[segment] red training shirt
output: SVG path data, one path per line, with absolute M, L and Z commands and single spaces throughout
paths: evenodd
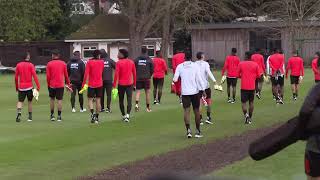
M 47 83 L 48 87 L 53 88 L 64 88 L 65 83 L 65 81 L 67 85 L 70 85 L 70 81 L 68 76 L 67 67 L 66 63 L 64 61 L 57 59 L 53 59 L 55 60 L 51 60 L 47 65 L 46 71 L 47 79 Z
M 290 58 L 289 59 L 287 64 L 286 73 L 286 77 L 288 77 L 288 73 L 290 69 L 291 71 L 291 76 L 304 76 L 304 68 L 303 59 L 300 57 L 295 56 Z
M 173 73 L 175 73 L 176 69 L 178 66 L 178 65 L 182 64 L 185 60 L 185 53 L 177 53 L 179 54 L 175 54 L 172 58 L 172 63 Z
M 269 59 L 269 63 L 272 73 L 271 71 L 271 75 L 275 75 L 276 71 L 279 70 L 280 70 L 281 73 L 284 74 L 284 69 L 285 59 L 283 54 L 277 53 L 272 55 L 271 55 Z
M 166 73 L 167 73 L 167 64 L 165 60 L 161 58 L 154 58 L 153 60 L 154 66 L 154 70 L 153 77 L 156 78 L 161 79 L 159 78 L 164 78 Z
M 33 78 L 36 84 L 38 92 L 40 89 L 40 84 L 37 76 L 36 73 L 34 65 L 30 62 L 28 61 L 24 61 L 17 64 L 15 74 L 15 80 L 16 90 L 30 90 L 33 88 L 33 84 L 32 79 Z
M 251 58 L 251 60 L 257 63 L 259 67 L 259 71 L 260 75 L 264 74 L 266 69 L 265 63 L 264 62 L 264 58 L 261 54 L 257 53 L 255 54 L 253 54 Z
M 82 87 L 87 83 L 87 79 L 89 79 L 88 86 L 91 88 L 99 88 L 103 86 L 103 78 L 104 64 L 104 60 L 100 59 L 91 59 L 87 62 Z
M 117 84 L 117 83 L 122 86 L 128 86 L 132 85 L 136 86 L 136 69 L 133 60 L 129 59 L 120 59 L 116 64 L 116 69 L 114 78 L 113 87 L 116 88 Z M 119 84 L 118 82 L 119 79 Z
M 314 75 L 315 80 L 320 80 L 320 72 L 318 66 L 318 60 L 316 57 L 312 62 L 312 68 Z
M 258 64 L 252 61 L 248 61 L 248 60 L 240 63 L 238 69 L 238 75 L 237 77 L 241 78 L 241 90 L 255 90 L 255 83 L 256 79 L 260 77 L 259 69 Z
M 238 66 L 240 62 L 240 58 L 237 56 L 233 55 L 229 55 L 228 57 L 227 55 L 224 66 L 222 70 L 222 75 L 223 77 L 226 70 L 227 72 L 227 77 L 232 78 L 236 78 L 237 76 L 237 72 Z

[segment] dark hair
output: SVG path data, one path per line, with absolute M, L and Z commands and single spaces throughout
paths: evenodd
M 146 54 L 147 52 L 147 47 L 143 46 L 141 49 L 141 53 L 143 54 Z
M 232 48 L 231 52 L 233 53 L 231 54 L 236 54 L 237 53 L 237 49 L 236 48 Z
M 161 51 L 156 51 L 156 57 L 161 57 Z
M 123 58 L 128 58 L 129 57 L 129 53 L 128 50 L 124 49 L 120 49 L 119 52 L 120 53 L 123 55 Z
M 296 50 L 291 53 L 294 55 L 299 56 L 299 52 L 300 51 Z
M 320 52 L 316 52 L 316 54 L 318 57 L 317 63 L 317 67 L 320 68 Z
M 99 54 L 100 56 L 101 54 L 100 50 L 94 50 L 92 54 L 94 59 L 98 59 L 99 58 Z
M 27 53 L 26 51 L 22 57 L 25 61 L 29 55 L 30 56 L 31 55 L 29 51 L 27 51 Z
M 261 49 L 260 48 L 256 48 L 255 51 L 256 53 L 260 53 L 261 51 Z
M 52 55 L 56 55 L 59 56 L 60 55 L 60 51 L 57 49 L 55 49 L 51 51 Z
M 192 59 L 192 53 L 188 51 L 188 52 L 185 53 L 185 60 L 187 61 L 191 61 Z
M 80 56 L 80 51 L 76 51 L 72 54 L 77 57 Z
M 198 52 L 196 55 L 196 56 L 198 60 L 202 59 L 202 56 L 205 54 L 202 52 Z
M 252 52 L 251 51 L 247 51 L 246 53 L 245 51 L 245 59 L 247 60 L 251 60 Z
M 100 49 L 101 57 L 102 58 L 109 58 L 109 56 L 105 49 Z
M 279 53 L 281 51 L 277 48 L 274 48 L 273 51 L 275 53 Z

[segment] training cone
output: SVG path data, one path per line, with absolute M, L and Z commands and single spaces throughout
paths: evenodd
M 112 91 L 112 96 L 113 100 L 116 100 L 118 96 L 118 89 L 114 88 Z
M 83 88 L 79 91 L 79 94 L 83 94 L 86 90 L 87 92 L 88 86 L 86 83 Z

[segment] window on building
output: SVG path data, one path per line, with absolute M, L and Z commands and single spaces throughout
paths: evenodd
M 94 57 L 92 55 L 94 51 L 98 49 L 97 46 L 87 46 L 83 47 L 83 57 L 85 58 L 89 58 Z
M 146 45 L 142 47 L 146 47 L 148 51 L 149 52 L 147 52 L 150 57 L 155 57 L 155 46 L 153 45 Z
M 51 54 L 53 50 L 58 50 L 55 48 L 41 47 L 39 47 L 38 50 L 38 55 L 44 57 L 49 57 L 53 54 Z

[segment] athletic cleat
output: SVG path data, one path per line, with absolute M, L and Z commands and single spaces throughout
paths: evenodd
M 187 132 L 187 137 L 188 139 L 192 138 L 192 131 L 189 129 Z
M 245 124 L 249 124 L 250 118 L 248 114 L 246 114 L 245 117 Z
M 256 97 L 259 99 L 261 99 L 261 97 L 260 93 L 256 93 Z
M 105 112 L 105 109 L 101 109 L 100 111 L 101 113 Z
M 188 139 L 192 138 L 192 136 L 191 132 L 189 132 L 188 131 L 187 136 Z
M 135 112 L 139 112 L 140 110 L 139 105 L 137 103 L 135 106 Z
M 51 117 L 50 115 L 50 120 L 53 121 L 55 121 L 55 117 L 52 115 Z
M 195 138 L 202 138 L 204 136 L 199 132 L 198 131 L 195 135 Z
M 206 124 L 212 125 L 213 123 L 211 117 L 207 117 Z
M 234 98 L 231 102 L 231 104 L 236 104 L 234 103 L 236 102 Z
M 21 115 L 17 115 L 16 120 L 16 122 L 21 122 Z
M 80 113 L 86 112 L 86 111 L 85 107 L 84 109 L 80 109 Z
M 277 100 L 276 96 L 273 95 L 273 100 L 276 101 Z
M 228 98 L 227 103 L 232 103 L 232 99 L 230 98 Z
M 204 125 L 203 121 L 201 119 L 200 125 Z
M 154 100 L 154 105 L 155 105 L 159 102 L 157 100 Z
M 62 117 L 60 116 L 58 116 L 57 121 L 57 122 L 61 122 L 62 121 Z
M 91 117 L 91 122 L 92 124 L 95 123 L 96 118 L 95 120 L 95 114 L 92 114 Z
M 129 123 L 130 121 L 130 115 L 128 113 L 127 115 L 125 115 L 123 120 L 125 121 L 123 122 Z
M 112 111 L 108 108 L 104 111 L 107 113 L 111 113 Z
M 32 122 L 33 120 L 29 118 L 27 121 L 28 122 Z
M 74 108 L 72 108 L 72 113 L 75 113 L 76 111 L 76 109 Z
M 278 103 L 283 105 L 284 103 L 282 99 L 282 98 L 279 97 L 278 99 Z
M 151 108 L 147 108 L 146 111 L 148 112 L 152 112 Z
M 252 124 L 252 120 L 253 119 L 249 118 L 248 123 L 250 126 Z

